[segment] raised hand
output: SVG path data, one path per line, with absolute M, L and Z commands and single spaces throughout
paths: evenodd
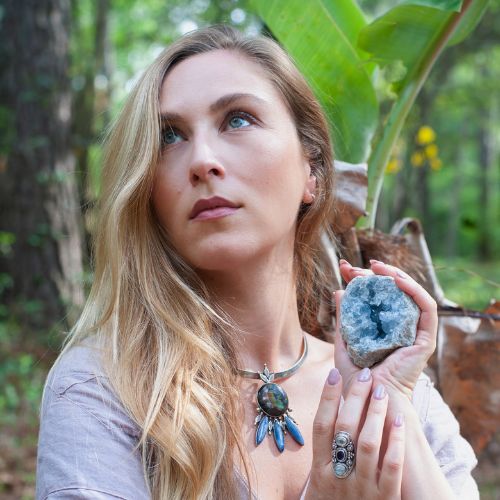
M 341 406 L 342 378 L 338 370 L 334 367 L 326 381 L 313 426 L 313 459 L 310 482 L 305 496 L 306 500 L 319 500 L 337 498 L 344 500 L 365 498 L 391 500 L 400 499 L 405 446 L 405 436 L 403 416 L 399 413 L 392 423 L 386 427 L 384 436 L 384 425 L 388 404 L 388 396 L 383 385 L 378 385 L 373 390 L 373 379 L 368 368 L 360 371 L 351 384 L 343 406 Z M 346 452 L 337 453 L 337 464 L 332 464 L 332 442 L 339 431 L 347 432 L 353 441 L 355 458 L 351 472 L 346 477 L 340 478 L 334 472 L 334 465 L 345 464 Z M 386 442 L 385 451 L 381 452 L 383 437 Z
M 355 277 L 373 273 L 393 277 L 397 286 L 406 293 L 411 296 L 421 311 L 420 317 L 417 326 L 417 333 L 414 345 L 397 349 L 384 360 L 371 368 L 375 384 L 383 383 L 390 393 L 398 393 L 410 398 L 416 382 L 418 378 L 435 348 L 438 322 L 436 302 L 425 290 L 422 286 L 405 273 L 397 268 L 375 260 L 371 260 L 371 270 L 352 267 L 347 261 L 340 260 L 340 272 L 347 283 Z M 337 328 L 335 342 L 335 364 L 342 374 L 347 388 L 360 369 L 351 362 L 340 334 L 340 304 L 342 299 L 343 291 L 337 291 L 335 295 L 337 314 Z

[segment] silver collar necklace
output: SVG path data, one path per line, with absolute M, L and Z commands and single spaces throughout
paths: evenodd
M 256 447 L 262 442 L 266 434 L 273 435 L 276 446 L 280 452 L 284 452 L 285 440 L 285 435 L 287 431 L 298 444 L 304 445 L 304 440 L 296 422 L 289 413 L 293 411 L 288 405 L 288 396 L 282 387 L 273 381 L 290 377 L 299 369 L 306 359 L 308 352 L 308 346 L 305 332 L 303 335 L 303 347 L 302 354 L 292 367 L 284 371 L 278 372 L 270 372 L 266 364 L 264 364 L 264 371 L 258 372 L 238 369 L 238 373 L 245 378 L 260 379 L 265 383 L 258 390 L 256 395 L 257 403 L 257 415 L 255 419 L 256 432 L 255 437 Z

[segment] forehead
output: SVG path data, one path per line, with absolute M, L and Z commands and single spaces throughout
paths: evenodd
M 191 56 L 174 66 L 168 73 L 162 85 L 160 95 L 160 108 L 161 112 L 182 110 L 186 106 L 195 106 L 213 102 L 223 95 L 233 93 L 253 94 L 275 105 L 279 102 L 283 105 L 281 96 L 269 79 L 265 71 L 260 65 L 244 55 L 230 50 L 215 50 L 210 52 Z

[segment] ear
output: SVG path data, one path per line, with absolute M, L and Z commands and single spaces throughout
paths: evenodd
M 316 184 L 316 177 L 313 175 L 309 175 L 305 185 L 302 201 L 307 204 L 311 204 L 314 200 L 315 196 Z

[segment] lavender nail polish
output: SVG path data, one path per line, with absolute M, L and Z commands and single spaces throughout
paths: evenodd
M 394 423 L 395 426 L 400 427 L 403 425 L 404 421 L 404 417 L 402 413 L 398 413 L 395 418 Z
M 386 394 L 385 388 L 383 384 L 379 384 L 375 389 L 373 395 L 375 399 L 380 400 L 384 399 L 384 398 Z
M 357 380 L 358 378 L 358 381 L 366 382 L 370 380 L 371 376 L 371 372 L 369 368 L 367 367 L 365 367 L 358 375 Z
M 333 368 L 329 373 L 328 378 L 328 384 L 331 385 L 336 385 L 340 380 L 340 374 L 337 368 Z

